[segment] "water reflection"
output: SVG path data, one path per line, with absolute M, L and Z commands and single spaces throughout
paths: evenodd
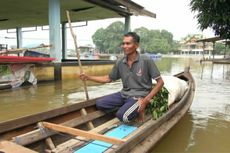
M 102 96 L 116 92 L 120 91 L 120 90 L 122 87 L 121 83 L 118 81 L 119 82 L 115 82 L 103 85 L 91 86 L 86 89 L 88 89 L 88 93 L 90 97 L 90 99 Z M 67 97 L 71 104 L 72 103 L 73 103 L 77 101 L 81 101 L 85 100 L 85 92 L 83 91 L 83 87 L 82 87 L 78 89 L 80 91 L 78 92 L 74 92 L 69 94 Z
M 163 143 L 159 143 L 154 149 L 153 152 L 156 153 L 164 152 L 171 153 L 171 152 L 180 153 L 185 151 L 188 150 L 189 147 L 193 139 L 192 131 L 193 129 L 193 118 L 192 114 L 188 112 L 185 115 L 179 122 L 179 124 L 176 124 L 168 134 L 167 137 L 174 138 L 172 139 L 163 139 Z M 165 149 L 162 149 L 163 148 Z
M 196 115 L 193 119 L 194 127 L 193 125 L 192 138 L 190 143 L 189 141 L 189 145 L 186 151 L 182 151 L 185 152 L 200 152 L 219 153 L 226 153 L 230 151 L 229 146 L 229 135 L 230 137 L 229 128 L 229 122 L 225 120 L 221 120 L 216 114 L 214 118 L 209 117 L 208 119 L 204 115 L 202 118 L 198 117 L 197 119 Z
M 0 96 L 1 101 L 0 104 L 1 105 L 0 110 L 1 115 L 0 116 L 0 121 L 15 118 L 22 116 L 31 114 L 47 110 L 54 108 L 60 107 L 64 104 L 63 95 L 63 94 L 59 88 L 57 91 L 57 86 L 49 83 L 47 84 L 41 84 L 37 86 L 32 86 L 20 88 L 18 88 L 6 91 L 1 91 Z
M 9 90 L 4 90 L 0 91 L 0 122 L 3 121 L 20 117 L 41 112 L 52 109 L 64 106 L 81 101 L 85 100 L 85 94 L 83 90 L 83 84 L 81 80 L 67 80 L 69 81 L 57 82 L 48 82 L 39 84 L 35 86 L 26 86 Z M 120 82 L 116 82 L 109 84 L 102 85 L 100 84 L 96 84 L 92 82 L 88 82 L 88 91 L 90 99 L 105 95 L 111 93 L 115 92 L 121 89 L 121 85 Z
M 202 63 L 201 66 L 201 79 L 203 79 L 203 76 L 207 76 L 209 75 L 211 79 L 219 79 L 217 78 L 221 79 L 221 78 L 225 80 L 226 78 L 226 80 L 230 80 L 230 66 L 226 64 L 218 64 L 206 63 Z M 210 71 L 211 68 L 211 73 Z

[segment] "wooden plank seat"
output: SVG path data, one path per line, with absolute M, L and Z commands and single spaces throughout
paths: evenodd
M 47 122 L 41 122 L 41 126 L 42 124 L 43 128 L 47 128 L 52 130 L 65 133 L 70 134 L 76 136 L 80 136 L 90 139 L 98 140 L 114 144 L 121 144 L 125 142 L 125 140 L 123 139 L 119 139 L 111 137 L 106 136 L 101 134 L 94 133 L 89 131 L 86 131 L 78 129 L 72 128 L 65 126 L 51 123 Z
M 39 140 L 41 140 L 50 136 L 54 135 L 57 132 L 51 131 L 43 132 L 45 131 L 41 129 L 37 129 L 35 130 L 34 130 L 25 134 L 20 135 L 13 138 L 13 142 L 14 142 L 21 145 L 26 145 L 30 144 Z M 100 111 L 95 111 L 95 112 L 87 114 L 87 115 L 76 118 L 65 122 L 60 125 L 62 125 L 70 127 L 75 127 L 88 122 L 89 121 L 90 121 L 105 115 L 106 114 Z
M 80 146 L 89 141 L 91 140 L 83 137 L 78 136 L 65 142 L 57 146 L 55 146 L 57 147 L 50 152 L 70 152 L 74 150 L 72 149 Z M 104 131 L 107 131 L 112 128 L 117 126 L 122 123 L 116 118 L 115 118 L 111 120 L 110 120 L 99 126 L 94 128 L 95 129 L 90 130 L 90 132 L 97 133 L 104 133 Z M 114 145 L 115 147 L 118 145 Z
M 59 145 L 54 149 L 50 152 L 67 152 L 65 153 L 73 152 L 77 148 L 81 148 L 83 145 L 91 143 L 89 139 L 78 136 L 64 143 Z M 89 131 L 91 132 L 100 133 L 104 133 L 123 124 L 124 123 L 120 122 L 117 118 L 115 118 L 111 120 Z M 125 137 L 126 140 L 130 138 L 136 134 L 134 133 L 137 133 L 144 128 L 143 123 L 138 121 L 135 121 L 128 124 L 130 126 L 134 126 L 139 128 L 135 130 L 131 133 Z M 104 152 L 108 152 L 118 147 L 118 145 L 114 144 L 116 145 L 113 145 L 108 149 Z M 144 122 L 145 122 L 151 119 L 151 116 L 146 116 Z M 92 143 L 94 143 L 93 141 Z
M 1 141 L 0 144 L 0 152 L 3 153 L 38 153 L 34 151 L 19 145 L 10 141 Z

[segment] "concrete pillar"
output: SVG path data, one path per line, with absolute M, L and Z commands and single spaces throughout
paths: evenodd
M 51 54 L 50 52 L 50 56 L 56 58 L 56 60 L 54 63 L 54 77 L 55 81 L 61 80 L 62 73 L 61 64 L 62 54 L 61 43 L 60 26 L 60 0 L 49 0 L 49 36 L 50 44 L 53 46 L 50 48 Z
M 62 80 L 62 67 L 61 62 L 57 62 L 55 63 L 54 64 L 54 80 L 57 81 Z
M 60 0 L 49 0 L 49 36 L 50 44 L 53 46 L 49 49 L 51 49 L 51 57 L 52 57 L 56 58 L 56 62 L 61 62 L 62 55 L 61 48 L 61 43 L 60 26 Z
M 21 28 L 17 27 L 16 30 L 16 36 L 17 44 L 17 48 L 22 48 L 22 32 Z
M 66 23 L 62 23 L 62 59 L 66 59 L 67 55 L 67 42 L 66 27 Z
M 126 33 L 130 31 L 130 16 L 126 16 L 125 19 L 125 26 L 124 33 Z

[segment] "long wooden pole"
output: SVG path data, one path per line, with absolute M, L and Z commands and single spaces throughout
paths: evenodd
M 79 66 L 80 70 L 80 73 L 83 73 L 82 64 L 81 63 L 80 56 L 80 52 L 77 46 L 77 41 L 76 40 L 77 38 L 73 31 L 71 24 L 71 19 L 70 18 L 69 11 L 66 11 L 69 25 L 70 31 L 72 36 L 74 40 L 74 44 L 77 56 Z M 84 89 L 87 101 L 88 100 L 89 100 L 88 92 L 86 84 L 86 82 L 87 81 L 83 80 L 84 85 Z
M 68 21 L 71 34 L 74 40 L 74 44 L 78 60 L 79 67 L 80 71 L 80 73 L 83 73 L 82 65 L 81 63 L 80 56 L 80 52 L 77 46 L 77 38 L 73 31 L 71 24 L 71 20 L 70 18 L 69 11 L 66 11 Z M 88 100 L 89 100 L 88 92 L 86 82 L 87 81 L 83 80 L 84 89 L 87 101 Z M 93 122 L 88 122 L 87 125 L 90 129 L 93 129 L 94 127 L 92 123 Z M 84 115 L 87 115 L 87 113 L 85 109 L 83 109 L 85 108 L 81 109 L 81 113 Z
M 66 133 L 76 136 L 81 136 L 89 139 L 98 140 L 106 142 L 113 144 L 118 144 L 116 145 L 124 143 L 126 141 L 125 139 L 121 139 L 110 137 L 96 133 L 86 131 L 74 128 L 63 126 L 64 125 L 55 124 L 47 122 L 41 122 L 41 125 L 43 125 L 43 127 L 54 130 L 55 131 Z

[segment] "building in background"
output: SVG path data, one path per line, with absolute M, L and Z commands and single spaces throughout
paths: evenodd
M 202 38 L 202 35 L 194 35 L 189 38 L 188 37 L 185 39 L 181 41 L 180 42 L 180 46 L 179 50 L 181 55 L 206 55 L 211 56 L 213 49 L 213 43 L 211 42 L 206 42 L 205 44 L 202 42 L 198 42 L 196 41 Z

